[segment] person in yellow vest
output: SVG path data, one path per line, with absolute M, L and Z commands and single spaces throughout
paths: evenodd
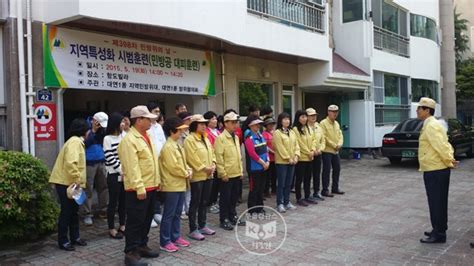
M 80 238 L 79 227 L 79 218 L 78 213 L 79 205 L 67 193 L 68 187 L 73 184 L 85 188 L 86 186 L 86 164 L 84 139 L 88 130 L 88 123 L 83 119 L 74 119 L 69 129 L 69 138 L 62 148 L 57 158 L 50 177 L 49 182 L 54 184 L 60 203 L 60 213 L 58 219 L 58 242 L 59 248 L 68 251 L 75 251 L 74 245 L 85 246 L 86 242 Z M 68 240 L 68 230 L 70 238 Z
M 239 198 L 240 186 L 240 181 L 243 177 L 243 171 L 240 146 L 239 137 L 234 133 L 238 125 L 239 117 L 235 112 L 226 112 L 223 119 L 224 123 L 224 129 L 221 135 L 216 138 L 215 145 L 215 151 L 217 166 L 217 171 L 220 183 L 219 187 L 220 191 L 220 198 L 219 202 L 220 208 L 220 227 L 229 231 L 233 230 L 235 225 L 244 226 L 246 224 L 244 220 L 238 220 L 236 209 L 237 202 Z
M 118 149 L 118 153 L 121 163 L 124 176 L 124 181 L 126 208 L 126 214 L 127 218 L 125 228 L 125 264 L 130 265 L 139 264 L 141 257 L 151 258 L 160 256 L 158 252 L 154 251 L 148 247 L 148 235 L 153 217 L 157 191 L 160 185 L 160 179 L 157 152 L 148 132 L 152 123 L 152 119 L 157 119 L 157 116 L 149 112 L 146 106 L 140 105 L 131 109 L 130 115 L 132 127 L 119 144 Z
M 339 112 L 339 107 L 336 105 L 330 105 L 328 108 L 328 116 L 320 123 L 325 139 L 325 147 L 322 154 L 323 167 L 322 178 L 323 185 L 322 196 L 329 197 L 333 197 L 335 193 L 341 195 L 345 193 L 339 189 L 340 169 L 341 171 L 339 152 L 343 144 L 343 136 L 339 124 L 336 120 Z M 330 174 L 332 168 L 332 193 L 329 192 Z
M 310 204 L 317 204 L 317 201 L 311 197 L 311 187 L 312 163 L 314 155 L 314 142 L 313 137 L 307 124 L 307 116 L 306 111 L 298 110 L 296 113 L 293 123 L 293 131 L 297 139 L 300 150 L 300 155 L 298 163 L 296 165 L 296 177 L 295 186 L 297 205 L 306 207 Z M 304 193 L 304 197 L 302 199 L 301 186 L 303 182 Z
M 161 190 L 164 200 L 163 216 L 160 226 L 160 249 L 169 252 L 175 252 L 179 250 L 179 247 L 187 247 L 191 244 L 180 235 L 180 227 L 181 213 L 183 209 L 183 205 L 185 200 L 185 193 L 189 186 L 189 180 L 191 179 L 193 171 L 187 164 L 184 149 L 179 143 L 179 140 L 185 130 L 189 128 L 180 118 L 170 118 L 165 121 L 163 127 L 167 140 L 160 154 L 159 161 L 161 176 Z
M 275 161 L 277 176 L 277 211 L 283 214 L 287 210 L 295 210 L 298 208 L 290 202 L 290 190 L 293 179 L 296 164 L 297 164 L 300 154 L 300 150 L 295 133 L 290 129 L 291 123 L 291 116 L 287 113 L 282 113 L 278 116 L 277 123 L 277 127 L 273 135 L 273 148 L 275 152 Z
M 326 143 L 322 128 L 317 121 L 317 116 L 318 114 L 314 108 L 308 108 L 306 110 L 308 118 L 308 126 L 311 132 L 313 138 L 314 144 L 314 155 L 312 164 L 313 184 L 313 192 L 312 199 L 320 201 L 324 201 L 324 199 L 320 193 L 321 175 L 322 157 L 322 153 L 325 148 Z
M 206 235 L 214 235 L 215 231 L 211 229 L 207 226 L 207 208 L 209 203 L 213 181 L 213 176 L 216 169 L 216 161 L 213 147 L 207 136 L 206 132 L 208 120 L 199 114 L 191 116 L 190 135 L 184 140 L 184 148 L 188 165 L 193 169 L 193 175 L 191 181 L 191 198 L 189 212 L 189 221 L 190 231 L 189 238 L 197 240 L 204 240 Z M 198 221 L 196 225 L 196 217 Z
M 432 99 L 426 97 L 422 97 L 418 105 L 416 112 L 419 119 L 423 120 L 423 126 L 420 133 L 419 142 L 418 158 L 420 166 L 419 170 L 423 173 L 424 182 L 428 200 L 432 231 L 425 232 L 426 238 L 420 239 L 420 243 L 446 243 L 446 235 L 448 215 L 448 197 L 450 177 L 450 169 L 455 167 L 460 163 L 454 159 L 454 150 L 449 142 L 446 130 L 440 122 L 434 117 L 436 102 Z

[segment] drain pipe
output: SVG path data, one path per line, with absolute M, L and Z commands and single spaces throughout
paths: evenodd
M 223 111 L 227 110 L 226 89 L 225 82 L 225 76 L 226 72 L 225 71 L 225 66 L 224 53 L 222 50 L 220 53 L 221 71 L 221 77 L 222 89 L 223 107 Z
M 27 108 L 28 112 L 27 119 L 28 117 L 29 137 L 29 144 L 30 154 L 35 157 L 35 151 L 34 124 L 34 106 L 33 108 L 35 94 L 33 84 L 33 64 L 32 41 L 32 16 L 31 12 L 32 8 L 32 0 L 26 0 L 27 16 L 27 36 L 26 34 L 27 42 L 27 57 L 28 77 L 27 75 L 28 81 L 28 90 L 26 94 L 28 99 L 28 104 Z
M 20 105 L 21 127 L 22 152 L 27 153 L 29 152 L 28 132 L 26 107 L 26 89 L 25 78 L 24 43 L 23 20 L 22 0 L 17 0 L 17 27 L 18 49 L 18 59 L 20 94 Z

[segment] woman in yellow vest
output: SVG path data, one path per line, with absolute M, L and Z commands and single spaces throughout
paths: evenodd
M 214 151 L 212 145 L 207 136 L 206 130 L 208 121 L 201 114 L 196 114 L 191 117 L 190 134 L 184 141 L 184 148 L 188 165 L 192 168 L 193 174 L 191 181 L 191 198 L 189 211 L 188 215 L 189 219 L 190 232 L 189 237 L 196 240 L 204 240 L 206 235 L 214 235 L 215 231 L 211 229 L 207 226 L 207 209 L 211 193 L 214 173 L 216 169 L 216 161 Z M 198 219 L 198 223 L 196 226 L 196 215 Z
M 296 173 L 296 178 L 295 185 L 297 204 L 305 207 L 311 204 L 317 204 L 317 201 L 311 197 L 311 193 L 310 188 L 311 185 L 312 163 L 314 156 L 314 140 L 310 130 L 307 124 L 308 119 L 306 111 L 298 110 L 296 113 L 294 122 L 292 131 L 293 130 L 296 136 L 300 150 L 300 157 L 295 169 Z M 302 182 L 304 189 L 304 200 L 302 197 L 301 188 Z
M 179 250 L 178 246 L 182 247 L 186 247 L 191 244 L 180 236 L 180 222 L 185 196 L 189 181 L 192 175 L 192 170 L 188 167 L 184 150 L 178 142 L 184 131 L 188 126 L 184 124 L 182 120 L 178 118 L 170 118 L 165 121 L 163 128 L 165 135 L 168 136 L 167 140 L 161 151 L 159 159 L 159 168 L 161 172 L 161 192 L 165 202 L 164 203 L 163 215 L 160 227 L 160 249 L 169 252 L 175 252 Z
M 85 188 L 86 184 L 86 166 L 84 138 L 88 129 L 88 123 L 83 119 L 74 119 L 69 129 L 69 138 L 62 148 L 57 158 L 49 180 L 50 183 L 55 184 L 56 191 L 60 202 L 61 209 L 58 221 L 58 242 L 59 248 L 68 251 L 75 251 L 74 245 L 85 246 L 86 242 L 80 238 L 79 229 L 79 221 L 78 212 L 79 206 L 71 196 L 67 192 L 69 186 L 73 184 Z M 68 239 L 68 230 L 69 234 L 71 239 Z
M 275 161 L 277 176 L 277 209 L 280 213 L 284 213 L 287 210 L 295 210 L 296 208 L 290 201 L 290 188 L 292 183 L 296 162 L 297 164 L 300 154 L 299 147 L 295 133 L 290 129 L 291 121 L 291 116 L 287 113 L 282 113 L 278 116 L 277 123 L 277 128 L 274 133 L 273 138 L 273 146 L 275 153 Z

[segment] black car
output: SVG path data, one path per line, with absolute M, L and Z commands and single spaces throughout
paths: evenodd
M 417 158 L 418 154 L 419 138 L 421 129 L 423 125 L 423 121 L 418 119 L 407 119 L 396 126 L 392 132 L 384 135 L 382 149 L 382 154 L 389 159 L 392 164 L 400 163 L 403 158 Z M 458 119 L 448 119 L 447 121 L 449 141 L 455 150 L 455 156 L 465 154 L 471 158 L 473 157 L 474 141 L 474 133 L 471 127 L 466 127 Z M 447 123 L 443 119 L 439 119 L 441 123 Z

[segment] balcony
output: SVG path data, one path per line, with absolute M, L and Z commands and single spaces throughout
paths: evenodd
M 309 4 L 294 0 L 247 0 L 247 8 L 248 12 L 291 26 L 321 33 L 325 33 L 325 8 L 316 4 Z
M 392 32 L 384 29 L 380 27 L 374 26 L 374 48 L 392 53 L 401 56 L 409 58 L 410 57 L 409 48 L 409 44 L 410 40 L 409 38 Z

